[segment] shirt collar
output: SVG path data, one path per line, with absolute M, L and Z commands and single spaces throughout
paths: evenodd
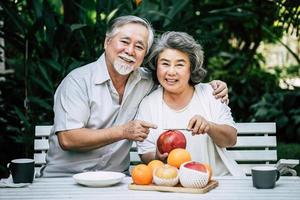
M 95 64 L 93 76 L 94 78 L 94 83 L 97 84 L 101 84 L 109 80 L 110 80 L 110 78 L 107 67 L 105 59 L 105 55 L 104 52 L 96 62 Z

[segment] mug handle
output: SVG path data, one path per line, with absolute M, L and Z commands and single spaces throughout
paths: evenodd
M 278 181 L 280 177 L 280 171 L 278 170 L 276 170 L 276 181 Z
M 12 163 L 7 163 L 7 167 L 10 171 L 11 169 L 10 168 L 10 164 Z

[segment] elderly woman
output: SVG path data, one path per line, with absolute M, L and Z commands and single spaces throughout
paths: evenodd
M 237 133 L 230 109 L 227 105 L 213 97 L 211 85 L 200 83 L 205 76 L 206 72 L 202 67 L 203 61 L 203 53 L 201 45 L 196 42 L 191 35 L 181 32 L 166 32 L 156 42 L 148 58 L 150 66 L 155 72 L 157 80 L 161 86 L 142 101 L 139 108 L 136 118 L 142 120 L 154 123 L 158 125 L 158 129 L 151 129 L 146 139 L 142 142 L 137 142 L 138 152 L 144 162 L 147 163 L 154 159 L 165 160 L 168 154 L 161 154 L 156 147 L 156 141 L 165 128 L 188 128 L 185 134 L 187 141 L 187 150 L 191 153 L 192 160 L 210 164 L 213 170 L 213 176 L 233 175 L 238 176 L 245 175 L 234 160 L 228 156 L 225 148 L 233 146 L 236 142 L 237 138 Z

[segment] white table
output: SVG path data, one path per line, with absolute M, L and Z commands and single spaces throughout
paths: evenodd
M 245 178 L 237 177 L 215 177 L 214 179 L 219 180 L 219 186 L 206 194 L 198 194 L 176 193 L 167 192 L 145 191 L 136 191 L 128 189 L 128 185 L 131 181 L 131 177 L 126 177 L 122 182 L 112 187 L 100 188 L 92 188 L 81 186 L 75 183 L 71 177 L 69 178 L 42 178 L 36 179 L 32 185 L 22 188 L 0 188 L 0 200 L 17 199 L 31 199 L 29 200 L 38 199 L 82 199 L 87 200 L 92 199 L 105 200 L 103 199 L 115 200 L 113 199 L 122 200 L 144 200 L 153 199 L 157 200 L 180 199 L 186 200 L 193 199 L 223 199 L 240 199 L 238 200 L 247 199 L 253 200 L 260 199 L 269 199 L 273 200 L 280 199 L 288 199 L 290 200 L 295 199 L 300 200 L 300 177 L 281 177 L 274 189 L 257 189 L 252 186 L 252 181 L 251 177 L 243 177 Z

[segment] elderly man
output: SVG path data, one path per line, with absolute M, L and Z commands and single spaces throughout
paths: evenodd
M 85 171 L 105 170 L 124 172 L 129 168 L 129 151 L 133 141 L 142 141 L 147 137 L 150 128 L 156 128 L 156 125 L 145 121 L 133 120 L 142 99 L 153 90 L 155 86 L 151 74 L 144 69 L 140 67 L 146 54 L 148 53 L 153 41 L 154 35 L 151 25 L 145 20 L 135 16 L 124 16 L 116 19 L 109 30 L 107 30 L 104 47 L 105 51 L 97 61 L 86 65 L 76 69 L 66 76 L 56 91 L 54 99 L 54 125 L 49 140 L 49 150 L 46 158 L 47 164 L 42 168 L 41 173 L 43 177 L 68 176 Z M 227 88 L 225 83 L 216 80 L 212 86 L 216 88 L 215 93 L 227 100 Z

